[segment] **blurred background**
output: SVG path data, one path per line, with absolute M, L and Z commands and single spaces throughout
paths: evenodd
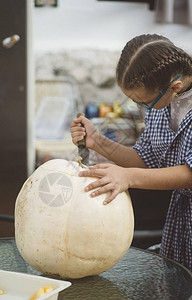
M 116 83 L 115 76 L 116 65 L 122 50 L 126 43 L 135 36 L 145 33 L 155 33 L 163 35 L 169 38 L 178 46 L 191 53 L 192 25 L 192 8 L 191 1 L 185 0 L 173 0 L 161 1 L 155 0 L 137 1 L 57 0 L 22 0 L 18 1 L 8 0 L 0 2 L 1 25 L 0 30 L 1 45 L 0 50 L 0 137 L 1 141 L 0 154 L 0 237 L 14 236 L 14 207 L 16 198 L 25 180 L 39 165 L 50 159 L 59 158 L 74 160 L 78 149 L 72 144 L 70 134 L 69 125 L 79 112 L 83 112 L 97 127 L 100 132 L 116 142 L 131 146 L 138 140 L 144 128 L 143 120 L 144 116 L 143 112 L 123 95 Z M 170 192 L 164 191 L 133 190 L 129 190 L 133 201 L 135 216 L 135 231 L 133 246 L 144 248 L 160 243 L 165 218 L 170 199 Z M 91 153 L 90 164 L 107 161 L 95 153 Z

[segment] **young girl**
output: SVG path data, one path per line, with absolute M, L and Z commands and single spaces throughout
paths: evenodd
M 91 121 L 83 117 L 74 120 L 71 126 L 72 139 L 75 144 L 86 135 L 86 147 L 94 150 L 115 163 L 116 164 L 102 164 L 93 166 L 81 173 L 80 176 L 92 176 L 99 178 L 84 189 L 91 192 L 92 197 L 108 192 L 109 196 L 104 200 L 105 205 L 114 199 L 117 194 L 130 188 L 166 190 L 174 190 L 172 196 L 163 233 L 160 254 L 170 258 L 182 264 L 192 271 L 192 151 L 192 58 L 185 52 L 176 46 L 169 40 L 163 36 L 146 34 L 136 37 L 127 43 L 122 52 L 116 71 L 117 81 L 124 94 L 146 110 L 145 119 L 145 131 L 133 148 L 120 145 L 99 134 Z M 80 127 L 82 122 L 85 127 Z

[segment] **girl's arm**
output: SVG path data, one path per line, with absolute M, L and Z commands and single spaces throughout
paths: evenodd
M 112 141 L 104 136 L 99 134 L 98 131 L 91 121 L 86 118 L 82 116 L 74 120 L 71 124 L 71 132 L 72 140 L 75 145 L 86 136 L 86 147 L 95 151 L 114 163 L 123 167 L 134 167 L 147 168 L 144 162 L 133 148 L 124 146 Z M 84 127 L 81 127 L 83 123 Z
M 143 168 L 147 168 L 146 164 L 144 162 L 141 158 L 137 153 L 137 151 L 130 147 L 125 146 L 115 142 L 102 135 L 98 135 L 98 137 L 96 137 L 95 142 L 92 149 L 109 160 L 113 162 L 119 166 L 126 167 L 126 168 L 130 167 Z
M 176 166 L 172 167 L 155 169 L 146 169 L 148 170 L 140 169 L 133 169 L 133 173 L 131 185 L 130 187 L 146 189 L 164 190 L 185 189 L 192 188 L 192 172 L 191 168 L 187 165 L 179 165 L 181 166 Z
M 101 165 L 96 165 L 92 167 L 88 170 L 84 171 L 79 174 L 81 176 L 91 176 L 100 178 L 88 185 L 85 189 L 85 191 L 95 190 L 91 192 L 91 198 L 107 192 L 110 192 L 106 199 L 105 198 L 104 204 L 111 202 L 117 195 L 117 194 L 130 188 L 148 189 L 157 190 L 166 190 L 183 189 L 192 188 L 192 171 L 188 165 L 184 165 L 172 167 L 156 169 L 132 168 L 124 168 L 117 166 L 109 164 L 105 164 Z

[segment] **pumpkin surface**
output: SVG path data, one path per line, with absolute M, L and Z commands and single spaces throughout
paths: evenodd
M 94 198 L 90 198 L 90 193 L 84 191 L 84 187 L 97 179 L 90 177 L 79 177 L 78 174 L 82 169 L 76 162 L 59 159 L 53 159 L 40 166 L 28 179 L 24 184 L 17 198 L 15 208 L 15 236 L 18 249 L 20 253 L 26 262 L 36 269 L 45 274 L 59 275 L 62 278 L 79 278 L 87 276 L 99 274 L 109 269 L 119 261 L 126 253 L 132 241 L 134 228 L 134 218 L 131 200 L 127 192 L 120 193 L 112 202 L 107 205 L 103 205 L 106 194 L 100 195 Z

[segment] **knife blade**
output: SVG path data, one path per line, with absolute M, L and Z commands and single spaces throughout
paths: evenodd
M 89 150 L 90 149 L 86 148 L 86 137 L 83 138 L 83 139 L 78 142 L 78 154 L 80 157 L 81 163 L 87 166 L 89 165 Z M 77 118 L 81 116 L 84 116 L 84 113 L 78 113 L 77 116 Z M 81 122 L 81 126 L 85 126 L 82 124 Z

